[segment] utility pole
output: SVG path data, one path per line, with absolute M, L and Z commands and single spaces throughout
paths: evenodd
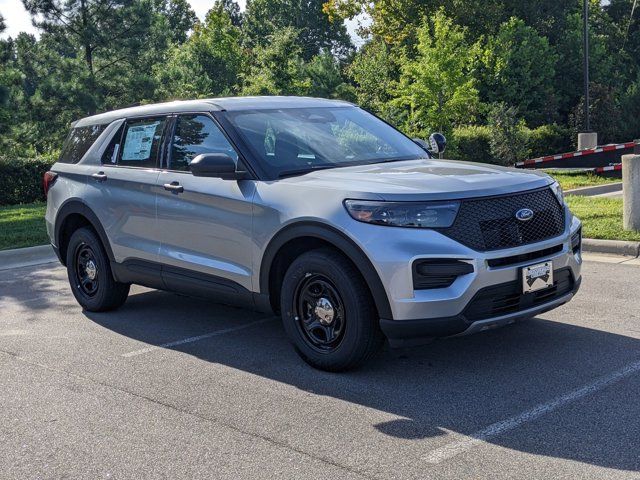
M 583 48 L 584 64 L 584 113 L 585 117 L 584 120 L 585 132 L 591 132 L 590 123 L 590 114 L 589 109 L 590 105 L 589 88 L 589 0 L 584 0 L 583 19 L 583 34 L 584 44 Z
M 583 13 L 583 38 L 584 86 L 584 128 L 583 132 L 578 134 L 578 149 L 583 150 L 596 148 L 598 143 L 597 133 L 591 131 L 590 114 L 589 73 L 589 0 L 583 0 L 584 4 Z

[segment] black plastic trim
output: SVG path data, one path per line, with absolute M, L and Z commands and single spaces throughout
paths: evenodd
M 313 237 L 327 242 L 347 256 L 358 269 L 370 288 L 379 316 L 388 318 L 392 317 L 389 301 L 382 282 L 372 263 L 356 243 L 343 233 L 329 225 L 313 222 L 300 222 L 285 227 L 273 237 L 265 251 L 260 268 L 260 293 L 269 295 L 269 285 L 270 271 L 274 260 L 281 247 L 291 240 L 304 237 Z
M 152 288 L 164 290 L 167 289 L 162 277 L 162 269 L 159 263 L 138 259 L 129 259 L 122 263 L 112 261 L 110 264 L 115 280 L 122 283 L 133 283 Z
M 383 332 L 394 346 L 419 344 L 428 339 L 457 335 L 466 331 L 474 322 L 468 322 L 463 313 L 456 316 L 428 319 L 404 320 L 400 321 L 383 317 L 380 321 L 380 325 Z M 548 302 L 530 307 L 539 314 L 554 308 L 548 306 L 559 298 L 555 298 Z M 531 316 L 525 309 L 507 314 L 512 319 L 527 318 Z M 573 289 L 562 295 L 576 294 L 580 288 L 582 277 L 574 280 Z M 477 321 L 491 321 L 490 317 Z
M 504 267 L 523 262 L 531 261 L 559 253 L 563 250 L 563 245 L 561 244 L 555 246 L 540 250 L 512 256 L 492 259 L 487 260 L 488 266 L 492 268 Z
M 474 268 L 472 264 L 456 259 L 418 259 L 412 263 L 413 284 L 414 290 L 421 290 L 443 288 L 447 288 L 451 286 L 459 276 L 469 274 L 474 272 Z
M 152 288 L 180 293 L 185 295 L 209 299 L 216 303 L 220 303 L 251 308 L 255 307 L 254 294 L 247 289 L 235 282 L 221 277 L 140 259 L 129 259 L 121 263 L 111 262 L 111 268 L 117 281 L 125 283 L 133 283 Z
M 56 246 L 60 249 L 61 230 L 65 220 L 72 214 L 79 214 L 86 218 L 97 233 L 104 247 L 110 261 L 114 260 L 113 252 L 109 241 L 105 231 L 100 222 L 96 214 L 81 200 L 77 198 L 72 198 L 65 201 L 59 209 L 56 216 L 54 231 L 54 237 Z M 62 264 L 66 265 L 65 260 L 59 251 L 58 256 Z
M 572 251 L 575 255 L 576 254 L 581 250 L 582 244 L 582 227 L 581 227 L 572 235 L 571 240 L 571 245 Z
M 52 244 L 50 244 L 56 256 L 60 262 L 64 264 L 61 257 L 60 251 L 58 247 Z

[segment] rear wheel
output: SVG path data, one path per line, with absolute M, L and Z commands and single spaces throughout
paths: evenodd
M 125 302 L 131 285 L 116 282 L 113 277 L 108 258 L 101 242 L 93 230 L 83 227 L 73 233 L 67 247 L 67 256 L 66 261 L 69 280 L 72 292 L 80 305 L 86 310 L 96 312 L 112 310 L 118 308 Z
M 322 370 L 341 371 L 357 367 L 373 356 L 381 348 L 384 338 L 380 330 L 376 311 L 368 288 L 357 269 L 342 255 L 330 249 L 320 249 L 303 254 L 292 263 L 285 276 L 281 292 L 281 311 L 285 329 L 296 350 L 307 363 Z

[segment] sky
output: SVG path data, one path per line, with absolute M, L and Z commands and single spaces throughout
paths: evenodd
M 0 12 L 4 17 L 7 29 L 0 37 L 1 38 L 12 37 L 16 37 L 18 33 L 23 31 L 36 34 L 38 33 L 31 23 L 31 17 L 26 11 L 21 0 L 0 0 Z M 204 19 L 205 14 L 212 6 L 214 0 L 189 0 L 193 9 L 200 19 Z M 348 29 L 353 38 L 356 45 L 362 45 L 362 40 L 354 34 L 357 27 L 357 21 L 346 22 Z M 238 0 L 240 7 L 244 10 L 246 4 L 246 0 Z

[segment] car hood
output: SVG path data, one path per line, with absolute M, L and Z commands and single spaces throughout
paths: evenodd
M 404 201 L 450 199 L 504 194 L 543 187 L 554 182 L 547 174 L 485 164 L 445 160 L 422 159 L 418 160 L 373 164 L 314 171 L 307 174 L 282 180 L 283 182 L 294 183 L 310 188 L 327 188 L 344 190 L 352 194 L 365 194 L 366 198 L 377 197 L 384 200 L 400 200 Z

